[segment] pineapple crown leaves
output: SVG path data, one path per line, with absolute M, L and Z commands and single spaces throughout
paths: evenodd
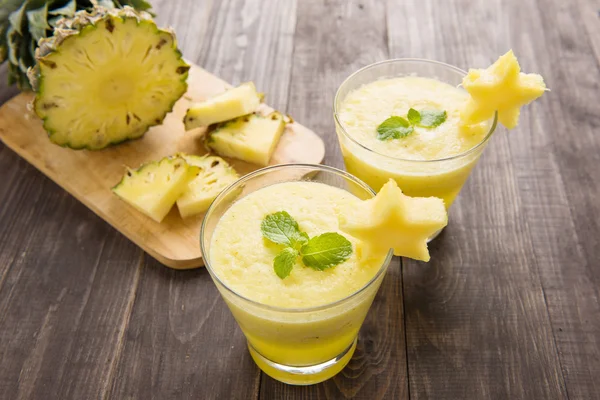
M 78 11 L 90 11 L 99 6 L 106 9 L 123 8 L 129 6 L 138 11 L 147 11 L 151 9 L 151 5 L 145 0 L 0 0 L 0 64 L 9 61 L 9 84 L 17 83 L 21 90 L 29 89 L 30 85 L 26 75 L 27 70 L 35 65 L 35 51 L 38 46 L 38 42 L 52 35 L 54 31 L 65 18 L 73 18 Z

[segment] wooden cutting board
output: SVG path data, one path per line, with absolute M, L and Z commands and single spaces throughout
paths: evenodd
M 176 104 L 173 112 L 167 116 L 162 125 L 151 128 L 143 138 L 99 151 L 74 150 L 60 147 L 50 143 L 39 119 L 27 108 L 33 97 L 31 93 L 22 93 L 0 107 L 0 139 L 8 146 L 148 253 L 166 266 L 177 269 L 197 268 L 203 265 L 199 242 L 199 233 L 203 215 L 182 220 L 175 206 L 160 224 L 140 213 L 117 198 L 110 190 L 121 178 L 127 166 L 132 167 L 179 152 L 203 155 L 206 151 L 199 139 L 204 132 L 204 127 L 185 133 L 182 121 L 185 112 L 190 104 L 222 92 L 230 85 L 199 67 L 192 66 L 188 78 L 189 90 Z M 271 160 L 272 165 L 290 163 L 321 163 L 325 155 L 324 143 L 315 133 L 297 123 L 288 125 Z M 259 168 L 258 166 L 236 160 L 228 159 L 241 176 Z

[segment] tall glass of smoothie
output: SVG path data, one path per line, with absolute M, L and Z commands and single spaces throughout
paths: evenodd
M 247 339 L 249 351 L 259 367 L 270 376 L 285 383 L 303 385 L 321 382 L 339 373 L 351 358 L 356 346 L 358 332 L 388 267 L 393 252 L 363 260 L 356 248 L 357 240 L 340 232 L 338 217 L 344 213 L 352 213 L 358 203 L 376 195 L 369 186 L 347 173 L 330 167 L 311 165 L 281 165 L 256 171 L 236 182 L 217 197 L 207 212 L 201 230 L 201 247 L 207 269 Z M 343 234 L 351 244 L 353 251 L 341 264 L 320 271 L 303 265 L 304 259 L 298 256 L 290 273 L 283 279 L 274 272 L 274 260 L 282 251 L 282 245 L 267 240 L 260 229 L 267 215 L 286 212 L 296 221 L 298 229 L 310 239 L 328 233 Z
M 404 193 L 413 197 L 426 197 L 433 196 L 443 199 L 447 210 L 456 198 L 496 127 L 498 117 L 470 126 L 460 126 L 460 110 L 470 95 L 459 86 L 467 72 L 443 63 L 416 59 L 396 59 L 372 64 L 356 72 L 345 80 L 338 89 L 334 103 L 334 115 L 337 132 L 347 171 L 361 179 L 377 191 L 392 177 Z M 393 116 L 401 116 L 406 119 L 411 108 L 417 110 L 436 110 L 445 112 L 445 121 L 434 127 L 425 127 L 415 124 L 411 133 L 401 137 L 382 140 L 378 136 L 377 128 L 384 121 Z

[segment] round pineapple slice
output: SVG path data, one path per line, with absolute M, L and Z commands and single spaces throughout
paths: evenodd
M 36 93 L 34 107 L 52 141 L 56 144 L 73 148 L 101 149 L 111 144 L 141 137 L 150 127 L 161 123 L 174 104 L 186 91 L 189 66 L 184 62 L 176 44 L 174 33 L 158 28 L 148 13 L 138 12 L 129 7 L 108 10 L 97 6 L 91 13 L 83 11 L 77 13 L 73 19 L 62 20 L 53 37 L 42 40 L 36 53 L 37 65 L 29 74 Z

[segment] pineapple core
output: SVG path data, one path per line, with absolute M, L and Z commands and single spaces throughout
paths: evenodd
M 379 255 L 393 249 L 394 255 L 407 257 L 423 261 L 429 261 L 430 257 L 427 246 L 427 239 L 447 225 L 447 214 L 443 200 L 435 197 L 421 198 L 405 196 L 394 180 L 390 179 L 374 198 L 362 202 L 353 212 L 345 213 L 339 217 L 340 229 L 362 241 L 362 254 Z
M 511 49 L 487 69 L 470 69 L 467 75 L 463 79 L 462 86 L 471 96 L 461 112 L 461 120 L 463 125 L 471 125 L 485 121 L 493 117 L 494 112 L 498 112 L 498 121 L 508 129 L 512 129 L 517 126 L 520 112 L 520 107 L 529 103 L 541 96 L 547 90 L 543 78 L 537 74 L 528 74 L 522 73 L 517 59 Z

